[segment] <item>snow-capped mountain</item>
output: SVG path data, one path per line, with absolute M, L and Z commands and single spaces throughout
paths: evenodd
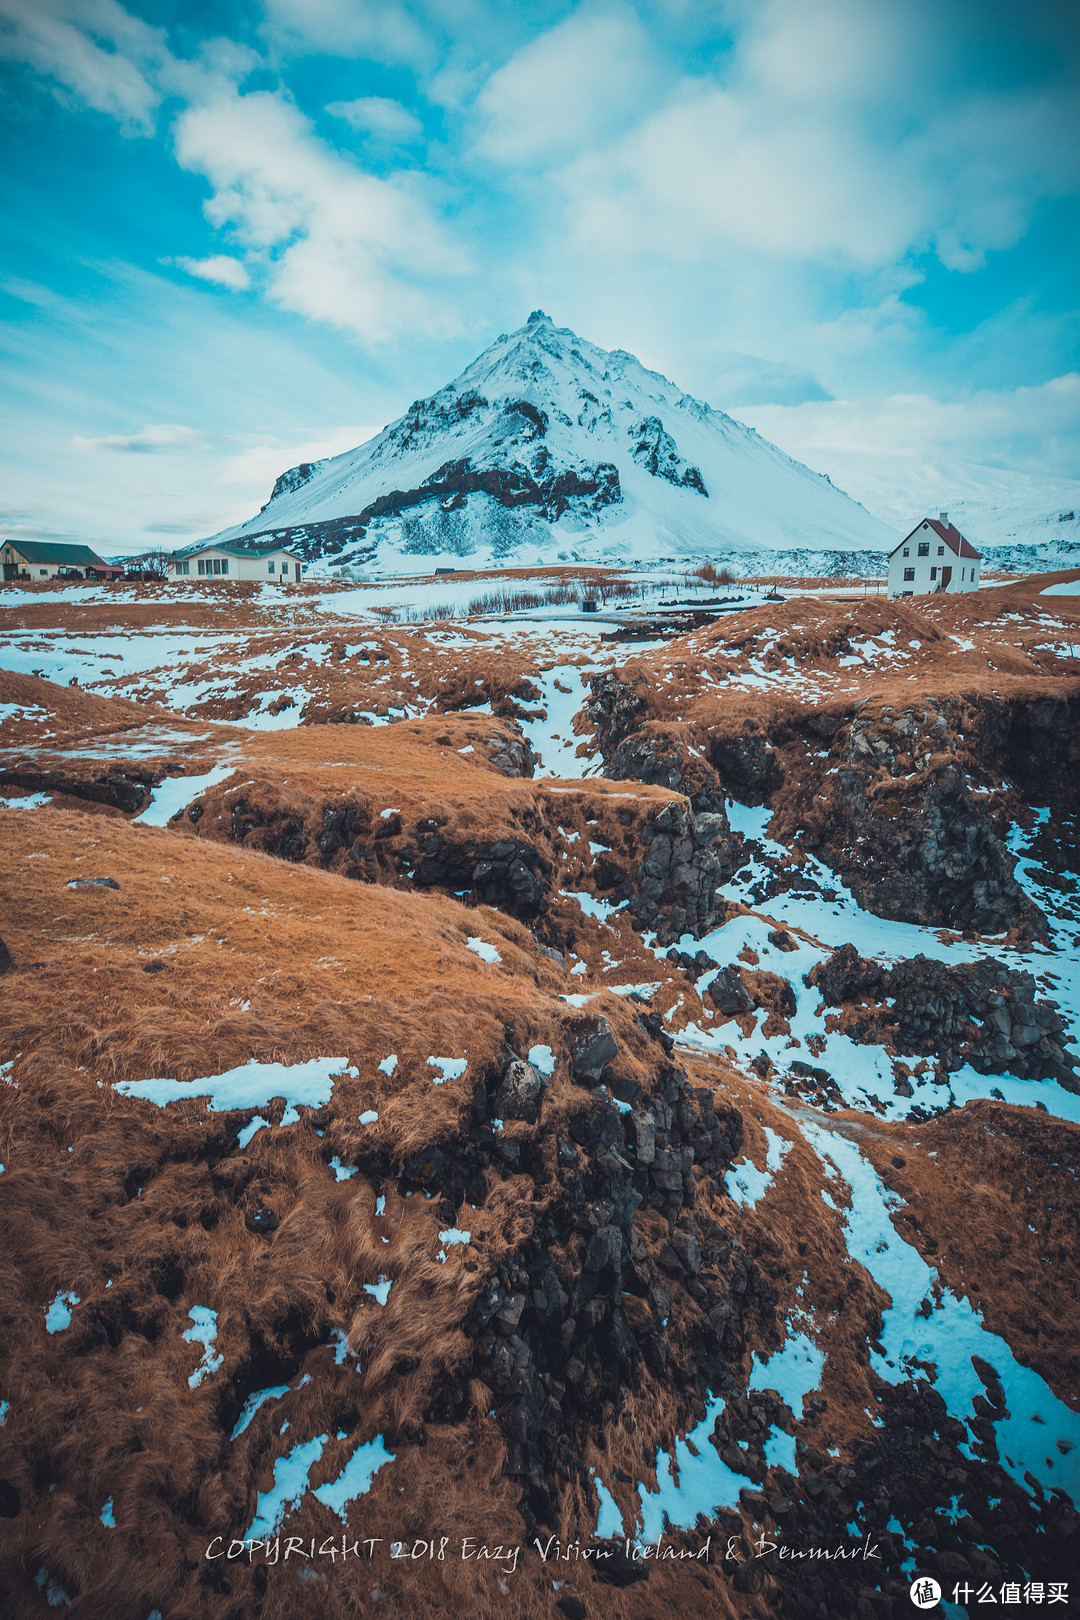
M 834 486 L 719 410 L 694 399 L 626 352 L 601 350 L 536 311 L 522 328 L 497 340 L 453 381 L 354 451 L 283 472 L 258 516 L 214 538 L 234 540 L 275 536 L 298 546 L 308 559 L 425 573 L 436 565 L 515 566 L 577 560 L 615 562 L 702 558 L 730 561 L 739 571 L 796 553 L 817 553 L 816 570 L 844 572 L 878 563 L 900 535 Z

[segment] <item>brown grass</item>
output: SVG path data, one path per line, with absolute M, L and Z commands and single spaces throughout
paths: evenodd
M 555 888 L 589 885 L 589 837 L 637 859 L 642 821 L 674 796 L 665 790 L 593 779 L 563 784 L 502 778 L 489 762 L 506 722 L 462 711 L 381 727 L 307 724 L 294 731 L 255 732 L 3 672 L 0 701 L 42 706 L 46 714 L 5 727 L 6 746 L 47 751 L 169 729 L 157 766 L 193 775 L 226 758 L 234 774 L 204 797 L 203 819 L 158 831 L 68 800 L 34 812 L 1 812 L 3 933 L 16 967 L 2 982 L 0 1174 L 0 1394 L 12 1403 L 0 1431 L 0 1476 L 19 1492 L 21 1512 L 4 1522 L 0 1585 L 12 1615 L 44 1613 L 35 1575 L 44 1567 L 87 1620 L 142 1620 L 155 1607 L 172 1620 L 289 1620 L 369 1614 L 561 1620 L 556 1597 L 579 1594 L 592 1620 L 766 1615 L 777 1592 L 737 1593 L 722 1568 L 654 1570 L 647 1582 L 620 1591 L 573 1565 L 560 1592 L 533 1560 L 501 1589 L 494 1571 L 457 1560 L 416 1569 L 385 1557 L 388 1540 L 438 1533 L 521 1541 L 520 1485 L 509 1477 L 493 1393 L 469 1375 L 463 1417 L 432 1417 L 444 1382 L 470 1373 L 467 1310 L 556 1197 L 555 1135 L 592 1103 L 567 1077 L 568 992 L 591 993 L 619 1040 L 618 1076 L 655 1088 L 660 1050 L 635 1021 L 642 1008 L 604 985 L 661 981 L 652 1003 L 667 1026 L 719 1023 L 683 973 L 655 957 L 624 917 L 603 930 L 565 898 L 550 910 L 587 972 L 570 977 L 513 918 L 396 882 L 362 883 L 325 868 L 314 847 L 325 810 L 345 801 L 402 815 L 396 850 L 421 816 L 440 816 L 450 837 L 529 836 L 556 864 Z M 778 737 L 804 715 L 849 718 L 855 706 L 953 695 L 973 737 L 978 695 L 1067 693 L 1076 684 L 1040 614 L 1076 624 L 1080 599 L 1039 599 L 1046 578 L 971 597 L 913 604 L 788 602 L 721 621 L 620 668 L 647 696 L 651 718 L 699 744 L 753 722 Z M 899 1217 L 948 1287 L 964 1293 L 1064 1399 L 1074 1399 L 1076 1195 L 1063 1167 L 1075 1128 L 986 1102 L 922 1125 L 885 1125 L 850 1112 L 828 1115 L 828 1128 L 849 1132 L 906 1204 Z M 793 1108 L 722 1060 L 686 1062 L 691 1080 L 743 1114 L 746 1156 L 764 1166 L 767 1125 L 793 1144 L 761 1203 L 744 1211 L 699 1178 L 694 1203 L 775 1295 L 777 1322 L 810 1306 L 826 1358 L 823 1417 L 798 1425 L 799 1437 L 842 1452 L 873 1432 L 867 1344 L 885 1296 L 847 1255 L 839 1215 L 821 1200 L 822 1172 Z M 467 627 L 452 663 L 423 633 L 317 621 L 328 658 L 303 660 L 311 629 L 281 631 L 239 587 L 220 600 L 158 587 L 135 607 L 108 594 L 77 610 L 53 590 L 17 613 L 24 626 L 192 623 L 244 632 L 278 654 L 279 669 L 221 707 L 296 686 L 312 693 L 312 711 L 450 693 L 479 678 L 493 694 L 535 677 L 552 654 L 491 645 Z M 232 1565 L 226 1591 L 202 1555 L 212 1534 L 242 1534 L 294 1440 L 328 1435 L 310 1484 L 335 1478 L 354 1445 L 382 1432 L 396 1455 L 349 1518 L 352 1534 L 386 1538 L 372 1565 L 277 1567 L 261 1596 L 253 1569 Z M 402 1186 L 401 1167 L 415 1155 L 464 1151 L 477 1083 L 496 1072 L 507 1041 L 519 1052 L 547 1043 L 559 1059 L 538 1126 L 506 1123 L 544 1167 L 540 1177 L 484 1171 L 484 1199 L 455 1211 Z M 692 1421 L 680 1381 L 642 1370 L 614 1410 L 599 1410 L 559 1496 L 554 1530 L 575 1535 L 592 1527 L 582 1469 L 595 1465 L 627 1514 L 657 1458 Z M 251 1060 L 291 1063 L 330 1055 L 343 1060 L 329 1103 L 282 1127 L 280 1098 L 260 1110 L 271 1122 L 241 1150 L 236 1135 L 251 1113 L 209 1113 L 197 1082 Z M 723 688 L 715 672 L 747 668 L 769 638 L 821 680 L 815 694 Z M 238 788 L 263 816 L 297 816 L 309 841 L 298 863 L 271 858 L 231 825 Z M 885 629 L 922 645 L 903 674 L 841 664 L 843 643 Z M 190 1387 L 201 1349 L 183 1339 L 193 1304 L 217 1309 L 221 1371 Z M 193 1095 L 162 1110 L 119 1093 L 116 1082 L 155 1076 L 191 1081 Z M 677 1361 L 694 1342 L 700 1304 L 678 1289 L 665 1332 Z M 309 1495 L 286 1533 L 341 1536 L 341 1523 Z M 248 1392 L 286 1382 L 291 1391 L 228 1439 Z M 746 976 L 782 1028 L 779 983 L 745 953 Z M 43 1314 L 60 1288 L 80 1295 L 66 1332 L 46 1334 Z M 668 1234 L 656 1210 L 639 1210 L 634 1231 L 654 1258 Z M 733 1373 L 780 1341 L 760 1314 Z M 463 1078 L 435 1087 L 428 1056 L 468 1056 Z M 473 1236 L 438 1260 L 438 1232 L 452 1218 Z M 271 1207 L 281 1223 L 269 1238 L 246 1226 L 257 1207 Z M 496 946 L 502 963 L 485 964 L 465 945 L 471 935 Z M 114 877 L 119 889 L 69 889 L 76 877 Z M 140 683 L 162 697 L 184 671 Z M 385 1308 L 363 1285 L 392 1279 Z M 359 1172 L 337 1181 L 330 1159 Z M 99 1518 L 111 1498 L 116 1530 Z
M 18 968 L 7 981 L 3 1058 L 13 1064 L 0 1096 L 5 1221 L 6 1375 L 12 1411 L 0 1437 L 8 1476 L 30 1506 L 12 1526 L 7 1556 L 26 1567 L 44 1559 L 52 1577 L 94 1613 L 134 1602 L 182 1615 L 228 1613 L 228 1601 L 199 1583 L 202 1549 L 216 1529 L 241 1533 L 287 1442 L 275 1439 L 283 1416 L 313 1433 L 347 1431 L 349 1444 L 332 1442 L 311 1481 L 335 1477 L 355 1442 L 384 1431 L 404 1458 L 364 1499 L 368 1533 L 472 1532 L 479 1523 L 522 1537 L 482 1388 L 466 1427 L 423 1424 L 432 1389 L 468 1352 L 460 1321 L 484 1279 L 542 1210 L 511 1181 L 490 1183 L 479 1243 L 435 1259 L 441 1210 L 358 1175 L 336 1183 L 326 1162 L 385 1151 L 388 1166 L 460 1132 L 476 1075 L 491 1065 L 510 1027 L 520 1049 L 542 1042 L 564 1051 L 562 976 L 514 922 L 434 896 L 407 895 L 162 832 L 53 811 L 2 815 L 8 855 L 5 901 L 20 897 L 7 940 Z M 257 1059 L 290 1063 L 332 1052 L 358 1067 L 359 1076 L 338 1078 L 330 1106 L 287 1129 L 265 1129 L 237 1153 L 238 1116 L 210 1114 L 198 1099 L 198 1077 Z M 379 1585 L 420 1614 L 506 1612 L 502 1594 L 472 1567 L 451 1566 L 418 1583 L 382 1562 Z M 224 1373 L 188 1390 L 199 1351 L 182 1338 L 191 1304 L 215 1307 Z M 261 1413 L 234 1447 L 225 1438 L 245 1391 L 306 1374 L 315 1386 Z M 115 1092 L 116 1081 L 161 1074 L 193 1079 L 193 1099 L 161 1109 Z M 650 1584 L 649 1613 L 668 1615 L 666 1591 L 689 1613 L 736 1613 L 713 1585 L 708 1598 L 663 1575 Z M 622 1001 L 606 999 L 624 1051 L 623 1072 L 649 1080 L 644 1046 Z M 318 1587 L 321 1613 L 336 1614 L 362 1593 L 355 1570 Z M 558 1071 L 544 1106 L 554 1125 L 588 1101 Z M 61 1287 L 80 1297 L 67 1333 L 45 1334 L 44 1310 Z M 514 1613 L 555 1614 L 535 1571 L 517 1584 Z M 676 1425 L 668 1397 L 653 1391 L 637 1445 Z M 428 1053 L 469 1056 L 468 1077 L 433 1087 Z M 266 1203 L 281 1217 L 271 1242 L 247 1232 L 243 1216 Z M 281 1576 L 269 1613 L 297 1613 L 302 1588 Z M 504 965 L 485 965 L 463 946 L 467 932 L 497 943 Z M 330 1534 L 334 1520 L 309 1499 L 302 1522 L 313 1533 Z M 642 1614 L 640 1601 L 611 1592 L 604 1600 L 612 1617 Z M 68 890 L 70 877 L 111 875 L 120 889 Z M 336 1365 L 328 1344 L 336 1328 L 347 1332 L 355 1357 Z M 361 1288 L 384 1274 L 394 1283 L 383 1310 Z M 33 1473 L 29 1445 L 63 1488 L 50 1494 Z M 114 1501 L 116 1532 L 94 1525 L 105 1500 Z M 400 1060 L 392 1078 L 376 1066 L 392 1050 Z M 357 1114 L 374 1107 L 378 1125 L 359 1127 Z

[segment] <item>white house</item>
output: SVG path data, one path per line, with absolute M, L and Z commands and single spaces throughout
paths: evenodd
M 86 545 L 78 545 L 0 540 L 0 560 L 5 581 L 52 578 L 64 575 L 93 578 L 123 578 L 124 568 L 106 563 Z
M 169 565 L 170 576 L 175 579 L 211 577 L 232 580 L 253 580 L 284 584 L 300 582 L 302 575 L 301 555 L 276 541 L 249 544 L 201 542 L 174 552 Z
M 976 590 L 978 586 L 981 556 L 948 520 L 948 513 L 941 512 L 938 519 L 926 518 L 890 553 L 887 592 L 889 598 L 938 593 L 958 593 Z

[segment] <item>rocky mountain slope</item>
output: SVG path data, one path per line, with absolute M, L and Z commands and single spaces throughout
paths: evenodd
M 667 637 L 578 619 L 375 624 L 357 619 L 355 590 L 208 588 L 149 604 L 118 588 L 0 606 L 0 804 L 4 1022 L 0 1037 L 0 1582 L 5 1614 L 208 1620 L 519 1615 L 524 1620 L 892 1619 L 923 1572 L 969 1617 L 981 1588 L 1067 1585 L 1080 1561 L 1078 1343 L 1080 596 L 1044 596 L 1041 580 L 953 599 L 769 602 Z
M 669 557 L 744 557 L 768 573 L 768 554 L 809 551 L 840 556 L 888 551 L 899 536 L 832 485 L 726 415 L 690 397 L 623 351 L 603 351 L 536 311 L 523 328 L 500 338 L 452 382 L 357 449 L 325 461 L 299 465 L 282 474 L 257 517 L 216 537 L 231 540 L 275 536 L 298 546 L 309 560 L 349 561 L 401 572 L 424 572 L 436 564 L 477 567 L 573 560 L 624 562 Z

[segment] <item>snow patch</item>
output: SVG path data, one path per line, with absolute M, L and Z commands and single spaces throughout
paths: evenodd
M 281 1399 L 289 1390 L 290 1385 L 284 1385 L 268 1387 L 250 1394 L 243 1407 L 230 1436 L 230 1441 L 235 1441 L 249 1426 L 261 1406 L 272 1400 Z
M 59 1290 L 45 1313 L 45 1326 L 48 1333 L 53 1334 L 67 1329 L 70 1323 L 72 1308 L 80 1303 L 80 1297 L 72 1291 Z
M 226 1072 L 187 1082 L 169 1079 L 153 1079 L 117 1082 L 115 1089 L 126 1095 L 164 1107 L 171 1102 L 194 1098 L 206 1098 L 211 1112 L 244 1110 L 265 1105 L 272 1097 L 284 1097 L 287 1105 L 282 1121 L 283 1126 L 299 1120 L 297 1105 L 319 1108 L 329 1100 L 333 1087 L 333 1077 L 346 1071 L 347 1059 L 343 1057 L 313 1059 L 292 1065 L 254 1060 Z
M 459 1079 L 465 1073 L 467 1066 L 467 1059 L 461 1058 L 448 1058 L 429 1056 L 427 1062 L 430 1067 L 438 1069 L 441 1074 L 441 1078 L 433 1079 L 432 1083 L 439 1086 L 449 1080 Z
M 149 826 L 163 827 L 194 799 L 235 772 L 235 765 L 223 765 L 215 767 L 201 776 L 185 776 L 166 778 L 154 789 L 150 805 L 132 820 Z
M 327 1433 L 304 1442 L 300 1442 L 289 1452 L 275 1461 L 272 1487 L 257 1497 L 255 1516 L 243 1540 L 264 1541 L 280 1528 L 287 1513 L 298 1507 L 307 1487 L 311 1469 L 321 1456 L 328 1439 Z
M 336 1480 L 313 1489 L 312 1494 L 345 1522 L 349 1504 L 367 1493 L 377 1472 L 397 1455 L 387 1450 L 383 1436 L 377 1435 L 374 1439 L 357 1447 Z
M 189 1386 L 194 1389 L 209 1375 L 217 1371 L 223 1364 L 223 1356 L 214 1350 L 217 1331 L 217 1312 L 207 1307 L 197 1305 L 190 1308 L 188 1313 L 192 1324 L 181 1336 L 188 1342 L 203 1344 L 203 1355 L 199 1365 L 189 1377 Z

